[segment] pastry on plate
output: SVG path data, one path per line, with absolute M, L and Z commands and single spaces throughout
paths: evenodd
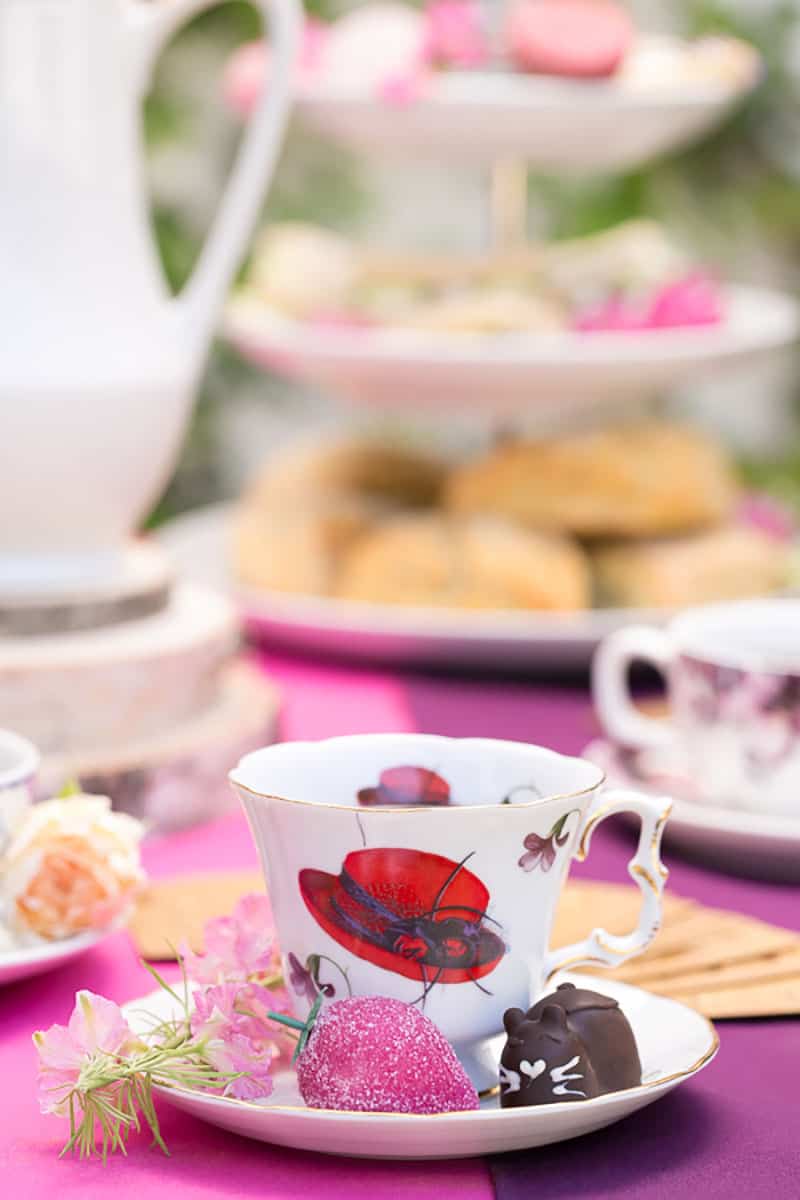
M 791 569 L 791 553 L 786 543 L 746 524 L 731 524 L 721 528 L 682 538 L 648 540 L 599 546 L 591 554 L 597 600 L 602 607 L 681 607 L 774 593 L 789 584 Z
M 443 465 L 433 458 L 402 448 L 359 439 L 294 448 L 270 461 L 242 499 L 234 523 L 233 556 L 237 578 L 247 586 L 315 594 L 328 594 L 341 553 L 354 539 L 372 526 L 376 520 L 399 509 L 431 506 L 439 495 L 444 473 Z
M 317 226 L 300 222 L 287 222 L 269 226 L 256 241 L 250 275 L 250 287 L 263 300 L 288 316 L 302 318 L 314 311 L 336 311 L 343 308 L 358 277 L 359 267 L 358 255 L 352 242 L 347 238 Z
M 361 244 L 340 235 L 302 223 L 273 224 L 257 242 L 244 299 L 286 319 L 356 329 L 395 327 L 427 330 L 439 333 L 468 332 L 487 335 L 512 331 L 543 332 L 636 332 L 718 323 L 724 316 L 724 297 L 715 280 L 700 270 L 659 223 L 649 220 L 633 220 L 588 236 L 520 247 L 516 252 L 479 255 L 401 251 Z
M 505 31 L 509 55 L 514 66 L 522 72 L 585 79 L 603 78 L 613 74 L 620 66 L 631 48 L 634 34 L 633 23 L 626 9 L 612 0 L 514 0 L 510 7 Z
M 566 538 L 524 530 L 489 517 L 460 520 L 429 514 L 397 517 L 355 540 L 344 553 L 334 590 L 338 597 L 362 602 L 475 609 L 529 609 L 564 611 L 582 609 L 590 603 L 589 571 L 583 550 Z
M 239 581 L 247 587 L 319 595 L 327 594 L 331 589 L 335 571 L 341 554 L 356 537 L 370 528 L 371 519 L 368 511 L 354 503 L 342 503 L 330 506 L 311 505 L 301 508 L 259 507 L 251 504 L 241 507 L 234 520 L 232 549 L 234 570 Z
M 566 326 L 566 310 L 551 298 L 512 288 L 488 287 L 482 290 L 467 290 L 457 291 L 430 302 L 421 301 L 407 318 L 405 323 L 417 329 L 442 333 L 459 332 L 485 334 L 512 332 L 550 332 L 562 329 Z
M 406 507 L 430 506 L 437 501 L 445 476 L 445 465 L 435 457 L 402 446 L 356 438 L 326 441 L 292 447 L 269 461 L 244 498 L 243 504 L 265 504 L 271 507 L 276 497 L 290 498 L 295 505 L 331 501 L 335 498 Z
M 685 427 L 648 423 L 598 432 L 581 432 L 545 440 L 511 442 L 452 472 L 445 487 L 445 506 L 455 514 L 491 513 L 536 529 L 570 533 L 585 538 L 655 536 L 709 527 L 727 520 L 739 496 L 734 472 L 723 450 L 698 432 Z

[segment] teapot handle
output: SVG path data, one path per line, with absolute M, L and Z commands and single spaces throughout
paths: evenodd
M 255 225 L 265 190 L 273 172 L 280 151 L 290 109 L 293 69 L 299 46 L 302 10 L 298 0 L 249 0 L 262 14 L 266 28 L 268 24 L 274 54 L 269 86 L 265 88 L 244 133 L 233 169 L 215 220 L 192 275 L 178 301 L 189 319 L 190 335 L 203 336 L 213 320 L 228 283 L 236 270 L 245 242 Z M 137 0 L 127 5 L 128 23 L 136 38 L 135 83 L 139 95 L 143 95 L 148 85 L 150 72 L 161 48 L 176 29 L 197 13 L 218 6 L 221 0 L 164 0 L 147 3 Z

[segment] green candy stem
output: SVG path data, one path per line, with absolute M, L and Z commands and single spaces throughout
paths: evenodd
M 314 1026 L 323 1001 L 322 995 L 318 994 L 305 1022 L 289 1016 L 269 1011 L 267 1014 L 268 1018 L 293 1029 L 300 1031 L 300 1036 L 292 1060 L 294 1064 L 303 1051 Z

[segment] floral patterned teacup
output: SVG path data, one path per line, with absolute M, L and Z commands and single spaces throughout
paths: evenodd
M 316 743 L 288 743 L 245 756 L 231 777 L 246 809 L 270 893 L 290 992 L 298 1012 L 305 1013 L 316 997 L 381 994 L 419 1005 L 453 1043 L 479 1089 L 496 1082 L 496 1063 L 489 1062 L 481 1042 L 501 1029 L 505 1009 L 530 1006 L 555 970 L 585 962 L 613 967 L 645 949 L 659 927 L 665 872 L 659 857 L 660 838 L 670 802 L 630 792 L 602 791 L 603 773 L 593 764 L 522 743 L 403 734 L 344 737 Z M 641 818 L 640 843 L 628 869 L 643 893 L 637 929 L 622 937 L 594 929 L 585 941 L 554 951 L 548 947 L 554 915 L 571 860 L 586 855 L 593 827 L 608 815 L 627 809 Z
M 593 684 L 597 713 L 607 735 L 624 746 L 638 749 L 671 748 L 695 785 L 695 795 L 700 801 L 772 814 L 800 817 L 800 600 L 783 598 L 721 604 L 687 611 L 664 630 L 636 626 L 612 634 L 601 646 L 594 661 Z M 626 677 L 631 663 L 640 661 L 651 663 L 666 674 L 672 716 L 667 721 L 646 716 L 632 706 Z
M 39 755 L 32 743 L 12 732 L 0 730 L 0 855 L 5 851 L 14 824 L 31 801 L 34 780 L 39 766 Z

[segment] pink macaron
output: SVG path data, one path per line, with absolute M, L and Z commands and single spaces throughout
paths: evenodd
M 511 8 L 506 29 L 506 39 L 509 56 L 515 67 L 521 71 L 578 78 L 597 78 L 609 76 L 617 70 L 631 47 L 634 34 L 633 24 L 626 10 L 612 0 L 518 0 Z

